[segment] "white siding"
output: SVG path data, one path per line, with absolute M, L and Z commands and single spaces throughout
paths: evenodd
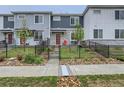
M 1 32 L 0 33 L 0 41 L 5 40 L 4 34 Z
M 3 16 L 0 16 L 0 29 L 3 29 Z
M 115 39 L 115 29 L 124 29 L 124 20 L 115 20 L 115 10 L 123 10 L 121 9 L 99 9 L 101 10 L 101 14 L 100 15 L 96 14 L 93 13 L 93 10 L 95 9 L 89 9 L 85 16 L 84 17 L 84 25 L 85 35 L 85 39 L 93 39 L 93 29 L 103 29 L 103 39 Z

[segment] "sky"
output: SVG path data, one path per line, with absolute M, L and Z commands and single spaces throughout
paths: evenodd
M 0 5 L 0 13 L 6 13 L 4 14 L 9 13 L 11 12 L 9 11 L 52 11 L 54 13 L 83 13 L 84 10 L 86 6 L 82 5 Z

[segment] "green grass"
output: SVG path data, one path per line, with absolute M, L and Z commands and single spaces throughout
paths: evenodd
M 96 75 L 90 76 L 92 75 L 82 76 L 78 76 L 79 81 L 80 80 L 82 88 L 83 87 L 124 87 L 124 74 L 119 74 L 121 75 Z
M 72 46 L 69 50 L 69 47 L 65 47 L 67 46 L 61 48 L 61 57 L 62 59 L 67 58 L 79 58 L 79 48 L 75 46 Z M 96 57 L 95 53 L 91 51 L 87 48 L 80 48 L 80 57 L 85 59 L 89 58 L 88 59 L 95 57 Z
M 33 47 L 27 47 L 29 48 L 26 47 L 24 52 L 24 48 L 22 47 L 18 47 L 16 48 L 8 49 L 8 58 L 13 57 L 15 57 L 19 54 L 25 56 L 23 55 L 30 54 L 35 54 L 35 48 Z M 1 57 L 2 56 L 6 56 L 6 52 L 5 51 L 1 51 L 3 52 L 0 52 Z
M 56 85 L 57 83 L 57 77 L 51 76 L 47 77 L 10 77 L 0 78 L 0 87 L 54 87 L 58 85 Z

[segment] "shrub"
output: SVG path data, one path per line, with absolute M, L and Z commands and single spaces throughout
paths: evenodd
M 33 54 L 29 54 L 25 56 L 24 62 L 30 64 L 41 64 L 43 62 L 43 58 L 39 56 L 31 55 Z
M 0 62 L 4 61 L 5 57 L 4 56 L 0 56 Z
M 17 56 L 17 60 L 21 61 L 23 58 L 23 56 L 19 54 Z
M 119 56 L 115 59 L 122 61 L 124 61 L 124 56 Z

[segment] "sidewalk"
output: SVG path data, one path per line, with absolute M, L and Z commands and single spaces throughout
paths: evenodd
M 99 64 L 97 65 L 75 65 L 69 66 L 72 73 L 72 75 L 95 75 L 110 74 L 124 74 L 124 64 Z
M 59 70 L 59 66 L 57 65 L 48 64 L 45 66 L 4 66 L 0 67 L 0 77 L 22 77 L 20 76 L 29 77 L 45 76 L 57 76 L 59 75 L 58 70 Z M 96 75 L 111 74 L 124 74 L 124 64 L 102 64 L 98 65 L 73 65 L 69 66 L 70 69 L 72 74 L 70 75 Z

